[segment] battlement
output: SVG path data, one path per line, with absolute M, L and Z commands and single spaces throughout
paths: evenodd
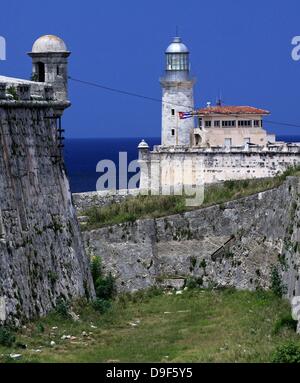
M 153 150 L 152 153 L 202 153 L 200 154 L 211 153 L 219 154 L 226 153 L 236 153 L 234 154 L 252 153 L 300 153 L 300 143 L 291 143 L 277 142 L 265 146 L 255 145 L 234 146 L 226 147 L 222 146 L 208 147 L 192 147 L 183 145 L 171 146 L 167 146 L 157 145 L 153 146 Z
M 1 76 L 0 77 L 0 104 L 9 106 L 10 105 L 18 104 L 26 102 L 26 106 L 30 104 L 38 106 L 39 103 L 49 105 L 49 102 L 57 105 L 66 107 L 70 106 L 70 102 L 66 101 L 56 100 L 55 98 L 53 86 L 51 84 L 32 81 Z

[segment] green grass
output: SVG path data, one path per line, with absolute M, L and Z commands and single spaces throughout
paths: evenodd
M 16 334 L 17 342 L 27 344 L 27 349 L 0 347 L 0 361 L 5 362 L 10 360 L 7 355 L 11 353 L 19 353 L 23 355 L 18 362 L 105 362 L 109 361 L 130 362 L 270 362 L 276 348 L 291 340 L 300 346 L 300 340 L 286 318 L 290 316 L 290 307 L 287 301 L 281 299 L 269 292 L 254 292 L 227 290 L 211 290 L 185 290 L 182 295 L 169 295 L 161 293 L 137 293 L 130 297 L 121 296 L 115 301 L 111 310 L 101 315 L 85 305 L 77 303 L 75 311 L 80 314 L 80 322 L 75 322 L 61 317 L 57 314 L 52 314 L 45 318 L 29 324 Z M 60 339 L 63 334 L 76 337 L 76 339 Z M 49 346 L 52 339 L 56 343 L 54 347 Z M 82 336 L 84 330 L 89 336 Z M 134 327 L 129 323 L 138 323 Z M 40 349 L 38 354 L 35 350 Z
M 186 206 L 186 196 L 163 196 L 139 195 L 132 198 L 128 198 L 120 203 L 116 203 L 101 207 L 93 207 L 79 214 L 87 216 L 87 221 L 82 226 L 82 230 L 89 230 L 99 228 L 104 226 L 126 222 L 133 222 L 137 219 L 144 218 L 156 218 L 168 215 L 182 213 L 189 210 L 196 209 Z M 277 187 L 283 183 L 287 176 L 294 175 L 300 176 L 300 167 L 295 168 L 291 168 L 281 175 L 273 178 L 261 179 L 254 179 L 234 181 L 227 181 L 221 184 L 208 186 L 205 191 L 204 202 L 200 207 L 205 207 L 226 202 L 232 200 L 251 195 L 259 192 Z

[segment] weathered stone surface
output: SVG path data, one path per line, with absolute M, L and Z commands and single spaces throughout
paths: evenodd
M 271 284 L 271 271 L 273 266 L 278 267 L 284 281 L 288 286 L 288 296 L 292 297 L 295 293 L 300 295 L 299 276 L 299 261 L 298 246 L 294 244 L 300 240 L 298 199 L 299 187 L 299 177 L 290 177 L 280 187 L 223 204 L 157 219 L 139 220 L 133 223 L 125 223 L 83 233 L 87 253 L 101 256 L 106 270 L 116 276 L 119 291 L 130 291 L 164 283 L 171 279 L 183 279 L 194 276 L 203 287 L 216 286 L 231 286 L 241 289 L 269 288 Z M 281 255 L 286 253 L 287 267 L 281 270 Z M 294 245 L 287 249 L 287 245 L 291 240 Z M 292 263 L 295 270 L 291 271 Z
M 0 323 L 11 323 L 17 325 L 24 320 L 45 314 L 53 308 L 58 298 L 69 299 L 82 296 L 93 297 L 94 291 L 89 269 L 89 262 L 84 251 L 80 232 L 71 200 L 70 191 L 58 145 L 55 115 L 60 115 L 67 103 L 54 103 L 43 101 L 7 101 L 0 102 L 0 266 Z
M 78 212 L 83 211 L 92 207 L 101 207 L 106 206 L 113 203 L 119 203 L 132 196 L 136 196 L 140 193 L 140 189 L 123 189 L 115 191 L 113 190 L 91 192 L 79 193 L 73 193 L 72 196 L 74 205 Z
M 278 147 L 269 146 L 237 147 L 212 147 L 208 148 L 204 147 L 191 147 L 187 145 L 180 145 L 172 146 L 170 144 L 163 146 L 154 146 L 153 151 L 147 149 L 140 150 L 139 157 L 139 161 L 141 168 L 141 177 L 140 188 L 145 189 L 149 188 L 154 190 L 178 188 L 180 186 L 209 184 L 221 182 L 228 180 L 240 180 L 244 179 L 273 177 L 284 172 L 289 167 L 300 163 L 300 145 L 296 144 L 291 145 L 285 144 Z

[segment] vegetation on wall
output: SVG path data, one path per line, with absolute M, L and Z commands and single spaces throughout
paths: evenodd
M 7 93 L 11 95 L 12 96 L 14 100 L 18 100 L 19 99 L 16 88 L 13 86 L 11 86 L 6 89 Z
M 276 296 L 281 297 L 286 293 L 286 286 L 283 284 L 282 279 L 279 272 L 278 267 L 274 266 L 273 265 L 271 272 L 271 289 Z
M 93 256 L 91 259 L 91 271 L 95 289 L 96 294 L 96 298 L 93 303 L 93 308 L 101 313 L 106 312 L 111 306 L 111 300 L 115 298 L 116 294 L 116 290 L 115 281 L 113 277 L 110 272 L 108 275 L 104 275 L 100 256 Z
M 139 195 L 135 197 L 130 197 L 119 203 L 115 203 L 102 207 L 93 207 L 81 213 L 88 219 L 82 226 L 83 230 L 93 229 L 108 225 L 116 224 L 124 222 L 133 222 L 138 219 L 143 218 L 156 218 L 180 213 L 194 209 L 196 209 L 186 206 L 186 196 L 168 196 L 160 195 L 156 196 L 148 195 Z M 204 201 L 202 205 L 195 208 L 200 208 L 210 206 L 216 204 L 222 204 L 225 202 L 254 194 L 263 191 L 277 187 L 283 183 L 287 176 L 296 175 L 300 175 L 300 167 L 296 167 L 289 169 L 281 175 L 273 178 L 261 179 L 253 179 L 233 181 L 227 181 L 221 184 L 212 185 L 208 185 L 205 191 Z

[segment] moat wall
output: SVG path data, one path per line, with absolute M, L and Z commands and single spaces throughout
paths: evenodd
M 60 103 L 43 99 L 39 101 L 30 101 L 29 96 L 26 100 L 0 100 L 0 140 L 1 144 L 0 161 L 0 324 L 6 323 L 18 325 L 25 320 L 44 315 L 54 307 L 58 298 L 71 299 L 82 296 L 91 297 L 94 293 L 89 267 L 89 262 L 84 250 L 81 235 L 72 203 L 69 186 L 60 152 L 56 126 L 57 112 L 60 116 L 67 104 Z M 3 90 L 2 97 L 5 97 L 5 84 Z
M 276 267 L 288 289 L 288 296 L 300 295 L 299 270 L 300 219 L 299 198 L 299 177 L 289 177 L 280 187 L 223 204 L 157 219 L 146 219 L 83 232 L 87 254 L 101 256 L 106 272 L 111 272 L 116 278 L 119 291 L 132 291 L 158 285 L 182 287 L 185 280 L 190 277 L 196 278 L 202 287 L 230 286 L 242 289 L 270 288 L 272 267 Z

